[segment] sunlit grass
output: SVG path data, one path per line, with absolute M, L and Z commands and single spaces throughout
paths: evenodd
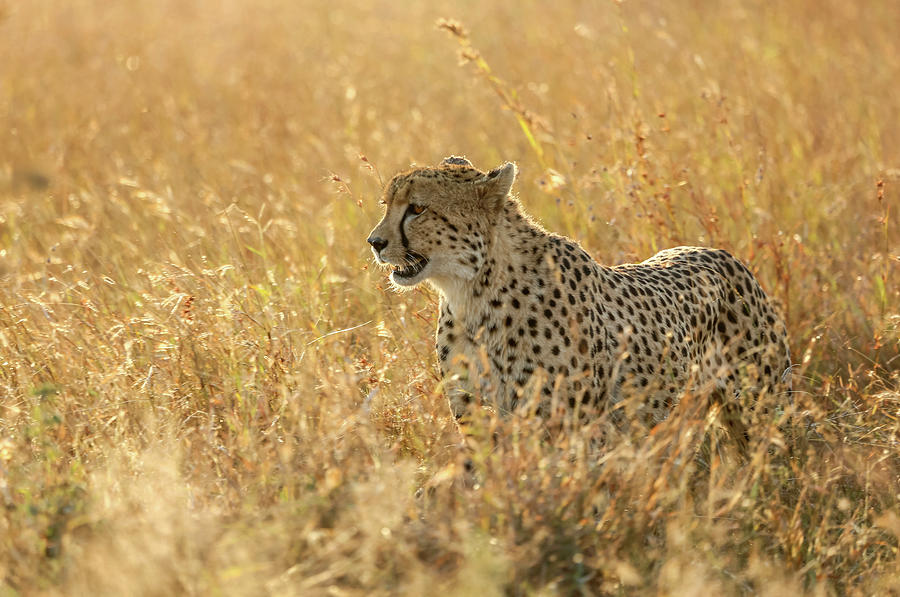
M 261 2 L 0 2 L 0 488 L 0 594 L 528 595 L 533 594 L 898 594 L 900 377 L 897 204 L 900 170 L 898 6 L 888 2 L 512 3 Z M 378 217 L 381 181 L 411 162 L 435 163 L 448 154 L 464 154 L 482 168 L 517 161 L 519 198 L 548 228 L 575 237 L 602 263 L 623 263 L 681 243 L 724 247 L 747 262 L 787 315 L 795 366 L 792 418 L 756 425 L 747 462 L 735 460 L 698 400 L 687 400 L 660 426 L 623 428 L 599 455 L 592 441 L 605 421 L 592 421 L 549 439 L 536 419 L 475 416 L 466 452 L 441 394 L 433 355 L 436 297 L 426 290 L 394 295 L 363 242 Z

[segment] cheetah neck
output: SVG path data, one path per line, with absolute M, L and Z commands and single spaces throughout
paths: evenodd
M 550 235 L 522 211 L 518 201 L 508 200 L 490 237 L 485 250 L 485 260 L 480 270 L 471 278 L 467 279 L 455 277 L 432 280 L 432 284 L 439 292 L 455 318 L 462 321 L 482 320 L 492 298 L 497 300 L 514 278 L 521 278 L 522 266 L 540 261 Z

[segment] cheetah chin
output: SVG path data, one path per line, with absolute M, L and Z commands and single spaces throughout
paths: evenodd
M 413 286 L 417 284 L 426 277 L 425 270 L 429 263 L 428 259 L 422 255 L 412 251 L 408 251 L 404 261 L 409 264 L 404 266 L 398 265 L 393 265 L 393 269 L 390 276 L 392 282 L 400 286 Z

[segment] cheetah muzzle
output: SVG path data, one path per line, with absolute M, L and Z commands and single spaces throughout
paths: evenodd
M 390 276 L 395 286 L 408 288 L 425 281 L 440 293 L 440 313 L 436 341 L 438 359 L 454 415 L 463 416 L 473 400 L 489 403 L 501 412 L 515 410 L 525 397 L 540 396 L 539 414 L 552 404 L 598 413 L 626 397 L 637 396 L 646 419 L 662 420 L 686 391 L 699 389 L 728 398 L 790 390 L 790 359 L 785 326 L 777 307 L 741 261 L 722 250 L 694 247 L 667 249 L 640 263 L 602 266 L 572 240 L 546 231 L 528 215 L 511 192 L 517 167 L 509 162 L 487 173 L 477 169 L 464 157 L 451 156 L 435 167 L 420 167 L 395 175 L 384 191 L 385 214 L 368 239 L 378 263 L 393 266 Z
M 428 264 L 427 258 L 413 251 L 408 251 L 404 260 L 410 264 L 404 266 L 394 265 L 390 276 L 396 284 L 403 285 L 415 284 L 420 280 L 414 280 L 425 268 Z

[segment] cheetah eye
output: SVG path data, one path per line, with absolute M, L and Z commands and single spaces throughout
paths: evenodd
M 421 205 L 415 204 L 410 203 L 408 207 L 408 212 L 415 215 L 419 215 L 423 213 L 426 209 L 426 207 Z

